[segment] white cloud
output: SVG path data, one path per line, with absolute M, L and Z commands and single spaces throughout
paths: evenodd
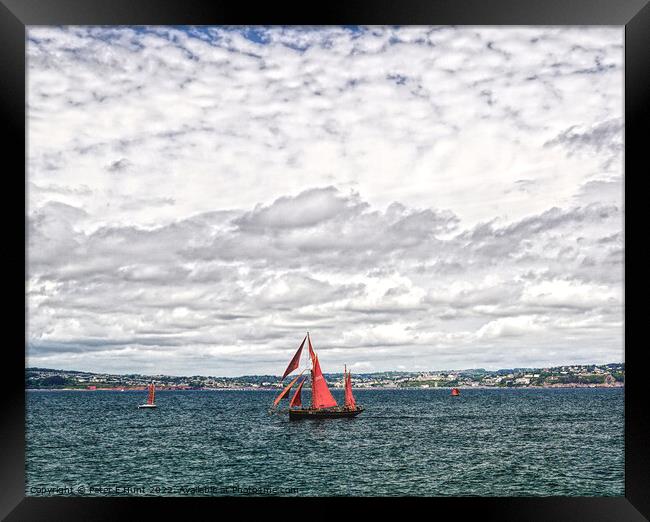
M 313 330 L 325 370 L 335 370 L 344 363 L 370 369 L 502 366 L 577 361 L 611 362 L 622 359 L 623 261 L 622 133 L 623 28 L 427 27 L 387 28 L 168 28 L 32 27 L 28 32 L 29 364 L 83 369 L 225 374 L 278 372 L 304 330 Z
M 490 339 L 504 337 L 519 337 L 539 334 L 543 329 L 535 320 L 535 316 L 523 316 L 500 318 L 489 322 L 480 328 L 477 332 L 477 337 L 480 339 L 486 338 Z

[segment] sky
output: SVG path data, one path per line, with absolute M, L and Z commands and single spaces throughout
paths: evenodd
M 623 362 L 624 263 L 623 132 L 623 27 L 32 27 L 27 30 L 27 366 L 104 372 L 187 375 L 281 374 L 308 330 L 325 372 L 340 372 L 345 364 L 354 372 L 528 367 Z

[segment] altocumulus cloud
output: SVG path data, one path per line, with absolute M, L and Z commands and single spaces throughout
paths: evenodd
M 279 372 L 307 328 L 313 332 L 325 371 L 338 371 L 344 363 L 360 370 L 504 367 L 622 360 L 623 274 L 622 66 L 624 33 L 618 28 L 363 27 L 359 28 L 163 28 L 35 27 L 28 30 L 28 365 L 127 372 L 228 375 Z

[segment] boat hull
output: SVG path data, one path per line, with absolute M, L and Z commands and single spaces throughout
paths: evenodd
M 289 410 L 289 416 L 290 420 L 316 419 L 327 418 L 348 418 L 355 417 L 361 413 L 364 409 L 360 407 L 353 410 L 341 408 L 323 409 L 293 409 Z
M 138 406 L 138 409 L 149 409 L 156 408 L 156 405 L 154 404 L 144 404 Z

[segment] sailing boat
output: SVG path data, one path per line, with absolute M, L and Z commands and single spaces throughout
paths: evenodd
M 153 383 L 153 382 L 148 385 L 148 396 L 147 403 L 138 406 L 139 409 L 144 408 L 156 408 L 156 406 L 154 402 L 155 394 L 155 387 Z
M 344 383 L 345 393 L 344 406 L 338 406 L 336 401 L 332 395 L 323 376 L 318 358 L 313 348 L 309 333 L 307 333 L 296 353 L 290 362 L 282 377 L 281 381 L 300 366 L 300 358 L 305 342 L 307 342 L 311 364 L 311 402 L 309 407 L 303 407 L 301 393 L 308 376 L 303 375 L 307 370 L 306 368 L 286 386 L 274 401 L 273 406 L 277 406 L 283 398 L 287 397 L 294 384 L 300 381 L 289 403 L 289 420 L 295 420 L 309 418 L 326 418 L 355 417 L 365 409 L 357 405 L 352 392 L 351 374 L 344 368 Z

